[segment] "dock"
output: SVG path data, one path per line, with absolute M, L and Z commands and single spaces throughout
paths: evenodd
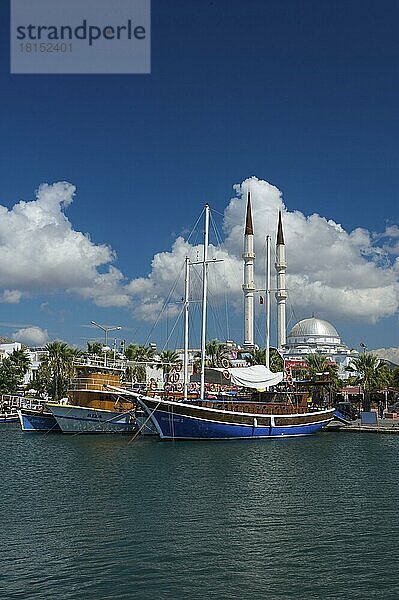
M 378 418 L 376 424 L 362 424 L 360 419 L 354 421 L 349 424 L 344 424 L 333 421 L 323 430 L 327 432 L 335 431 L 346 432 L 390 434 L 399 434 L 399 419 L 382 419 Z

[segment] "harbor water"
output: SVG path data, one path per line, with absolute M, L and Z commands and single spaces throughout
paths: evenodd
M 132 442 L 130 436 L 39 434 L 23 434 L 15 424 L 1 426 L 1 525 L 0 597 L 7 599 L 189 599 L 350 599 L 399 598 L 399 569 L 397 563 L 399 503 L 399 436 L 333 432 L 304 438 L 257 441 L 172 443 L 143 437 Z

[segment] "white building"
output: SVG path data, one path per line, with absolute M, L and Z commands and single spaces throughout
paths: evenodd
M 23 385 L 27 385 L 35 379 L 37 369 L 38 369 L 43 359 L 48 356 L 48 351 L 42 347 L 36 347 L 32 348 L 26 348 L 25 351 L 30 361 L 29 371 L 24 375 Z M 0 343 L 0 363 L 5 358 L 11 355 L 14 351 L 18 351 L 22 349 L 22 344 L 18 342 Z
M 299 361 L 305 359 L 307 355 L 318 353 L 324 355 L 338 365 L 340 377 L 344 379 L 350 377 L 346 369 L 354 358 L 359 355 L 358 351 L 351 349 L 342 342 L 340 336 L 334 326 L 326 321 L 315 317 L 311 317 L 300 321 L 294 325 L 287 337 L 287 341 L 283 353 L 284 359 L 290 361 Z

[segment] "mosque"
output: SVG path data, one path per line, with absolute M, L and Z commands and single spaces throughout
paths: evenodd
M 347 379 L 350 373 L 346 369 L 354 358 L 356 358 L 359 354 L 357 350 L 351 349 L 343 343 L 337 331 L 333 325 L 326 321 L 312 316 L 312 317 L 301 320 L 293 326 L 287 337 L 286 343 L 282 353 L 285 360 L 292 363 L 305 359 L 307 355 L 315 353 L 322 354 L 337 364 L 339 374 L 342 379 Z
M 286 367 L 298 365 L 310 354 L 318 353 L 335 362 L 338 366 L 338 371 L 341 378 L 345 379 L 349 377 L 349 373 L 346 369 L 354 358 L 359 355 L 358 351 L 351 349 L 343 343 L 338 332 L 332 324 L 314 316 L 301 320 L 293 326 L 287 337 L 286 332 L 286 303 L 287 295 L 285 274 L 287 266 L 285 254 L 285 244 L 283 231 L 281 211 L 280 210 L 277 231 L 275 268 L 277 276 L 277 290 L 275 294 L 277 305 L 277 349 L 284 358 Z M 253 232 L 250 194 L 248 193 L 243 259 L 244 263 L 244 282 L 243 286 L 244 298 L 244 347 L 249 348 L 254 347 L 253 319 L 254 315 L 254 265 L 255 255 L 253 245 Z

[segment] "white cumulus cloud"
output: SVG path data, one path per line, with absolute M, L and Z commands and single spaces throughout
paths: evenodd
M 222 245 L 209 248 L 209 257 L 219 261 L 209 267 L 210 280 L 209 284 L 212 301 L 222 303 L 228 297 L 230 305 L 240 312 L 243 305 L 242 283 L 243 275 L 242 250 L 247 191 L 251 190 L 256 258 L 256 289 L 264 289 L 265 275 L 264 247 L 266 234 L 272 235 L 274 246 L 278 212 L 282 211 L 287 260 L 287 284 L 289 300 L 297 315 L 308 316 L 313 312 L 328 320 L 353 320 L 374 323 L 384 317 L 397 314 L 399 302 L 399 226 L 389 221 L 384 232 L 371 232 L 360 226 L 352 231 L 347 231 L 329 215 L 305 214 L 288 205 L 289 199 L 283 200 L 280 190 L 266 181 L 252 177 L 234 186 L 234 194 L 224 212 Z M 180 312 L 183 293 L 183 272 L 185 255 L 194 261 L 202 259 L 202 245 L 193 245 L 181 237 L 177 238 L 169 250 L 155 254 L 147 276 L 129 280 L 115 265 L 116 253 L 108 244 L 95 244 L 87 234 L 75 230 L 64 212 L 75 196 L 75 186 L 65 181 L 39 187 L 35 200 L 18 202 L 11 210 L 0 205 L 0 302 L 11 304 L 33 295 L 61 291 L 77 295 L 102 307 L 128 307 L 137 320 L 156 321 L 162 308 L 168 305 L 166 313 L 170 317 Z M 193 270 L 192 281 L 200 280 Z
M 29 296 L 39 293 L 50 293 L 62 290 L 83 296 L 102 306 L 125 306 L 129 300 L 123 290 L 123 275 L 111 264 L 116 258 L 112 249 L 107 245 L 93 243 L 87 234 L 74 230 L 63 210 L 72 203 L 76 188 L 68 182 L 60 182 L 50 185 L 45 183 L 38 188 L 35 201 L 20 201 L 10 210 L 0 205 L 0 287 L 3 291 L 0 296 L 0 301 L 7 303 L 16 303 L 23 297 Z
M 47 330 L 36 326 L 29 326 L 31 327 L 22 328 L 14 332 L 11 336 L 13 340 L 26 344 L 28 346 L 41 346 L 45 344 L 49 341 L 49 338 Z
M 221 248 L 210 248 L 209 256 L 224 260 L 210 267 L 212 297 L 221 300 L 226 290 L 230 296 L 232 305 L 242 311 L 243 236 L 247 191 L 251 191 L 256 259 L 256 288 L 264 289 L 265 273 L 264 247 L 266 234 L 272 235 L 274 244 L 279 209 L 283 214 L 283 223 L 288 267 L 287 272 L 287 282 L 289 301 L 298 313 L 306 316 L 314 312 L 327 319 L 354 320 L 373 323 L 384 317 L 397 313 L 399 304 L 399 262 L 394 260 L 396 246 L 383 243 L 385 238 L 396 239 L 399 231 L 396 225 L 391 224 L 381 236 L 360 227 L 348 232 L 332 219 L 317 214 L 307 215 L 295 210 L 291 210 L 284 204 L 281 193 L 274 185 L 252 177 L 233 187 L 236 194 L 230 201 L 224 212 L 223 226 L 225 238 Z M 151 320 L 163 304 L 178 273 L 182 271 L 185 255 L 190 256 L 192 260 L 202 256 L 201 246 L 191 246 L 179 236 L 169 252 L 155 254 L 148 277 L 133 280 L 126 288 L 136 301 L 135 315 L 139 318 Z M 183 282 L 182 277 L 171 298 L 177 301 L 182 296 Z

